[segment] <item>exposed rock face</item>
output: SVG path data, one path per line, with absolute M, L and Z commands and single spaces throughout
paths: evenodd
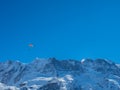
M 60 90 L 60 85 L 59 87 L 58 83 L 49 83 L 39 88 L 38 90 Z
M 90 60 L 92 59 L 85 59 L 81 61 L 75 60 L 57 60 L 54 58 L 51 58 L 47 59 L 37 59 L 32 62 L 28 64 L 24 64 L 20 62 L 16 61 L 9 61 L 2 63 L 1 61 L 0 66 L 0 90 L 120 90 L 120 65 L 117 65 L 114 63 L 104 59 Z

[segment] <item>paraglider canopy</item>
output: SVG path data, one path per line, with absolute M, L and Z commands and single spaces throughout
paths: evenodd
M 27 45 L 30 47 L 34 47 L 35 46 L 31 43 Z

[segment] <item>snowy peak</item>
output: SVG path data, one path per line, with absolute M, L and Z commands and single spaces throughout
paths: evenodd
M 120 70 L 118 66 L 113 62 L 105 59 L 98 59 L 94 60 L 90 59 L 84 59 L 81 61 L 83 66 L 85 67 L 83 68 L 89 68 L 94 70 L 98 72 L 105 73 L 106 73 L 109 74 L 107 73 L 111 74 L 120 75 Z
M 120 90 L 120 70 L 119 65 L 117 65 L 114 63 L 105 59 L 98 59 L 94 60 L 90 59 L 82 59 L 81 61 L 77 60 L 58 60 L 54 58 L 43 59 L 37 58 L 35 60 L 30 63 L 25 64 L 18 61 L 7 61 L 3 63 L 1 61 L 0 66 L 0 82 L 1 82 L 0 86 L 0 90 L 6 90 L 2 88 L 5 86 L 7 88 L 13 88 L 10 90 Z

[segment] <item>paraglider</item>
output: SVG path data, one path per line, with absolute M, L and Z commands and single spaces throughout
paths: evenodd
M 27 45 L 30 47 L 34 47 L 35 46 L 31 43 Z

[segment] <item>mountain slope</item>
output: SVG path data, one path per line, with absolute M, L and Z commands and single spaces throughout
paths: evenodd
M 26 64 L 25 64 L 18 61 L 9 61 L 2 63 L 0 63 L 0 90 L 120 90 L 120 70 L 119 65 L 104 59 L 90 60 L 92 59 L 84 59 L 80 61 L 74 60 L 56 60 L 55 58 L 43 59 L 37 59 L 30 63 Z

